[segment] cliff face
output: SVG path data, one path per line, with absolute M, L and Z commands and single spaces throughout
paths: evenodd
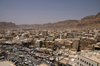
M 64 20 L 66 21 L 55 22 L 57 23 L 52 23 L 40 24 L 27 25 L 19 25 L 20 28 L 27 28 L 40 29 L 59 29 L 72 28 L 73 27 L 74 29 L 79 22 L 79 20 Z
M 100 11 L 98 14 L 94 15 L 87 16 L 81 19 L 81 22 L 79 24 L 78 23 L 76 27 L 79 28 L 77 27 L 83 28 L 81 27 L 86 28 L 100 28 Z
M 55 29 L 53 28 L 57 29 L 61 29 L 70 28 L 75 28 L 76 26 L 79 22 L 79 20 L 64 20 L 66 21 L 62 21 L 54 23 L 49 23 L 51 24 L 47 23 L 49 24 L 45 24 L 44 23 L 43 28 L 48 28 L 49 29 L 50 28 Z
M 51 29 L 56 28 L 60 29 L 73 28 L 100 28 L 100 12 L 95 15 L 93 15 L 87 16 L 85 17 L 80 20 L 67 20 L 54 23 L 52 23 L 44 24 L 42 28 L 44 27 L 45 28 L 53 28 Z
M 87 16 L 85 17 L 80 20 L 69 20 L 61 21 L 53 23 L 40 24 L 36 24 L 28 25 L 27 24 L 21 25 L 17 25 L 11 22 L 0 22 L 0 27 L 1 29 L 12 28 L 17 28 L 30 29 L 62 29 L 75 28 L 100 28 L 100 12 L 95 15 L 93 15 Z

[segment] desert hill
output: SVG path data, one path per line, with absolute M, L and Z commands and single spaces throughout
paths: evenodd
M 0 22 L 0 29 L 9 29 L 14 28 L 18 28 L 16 24 L 11 22 Z
M 21 25 L 16 25 L 15 23 L 9 22 L 0 22 L 0 27 L 1 29 L 12 28 L 17 28 L 30 29 L 62 29 L 75 28 L 100 28 L 100 12 L 95 15 L 93 15 L 87 16 L 85 17 L 80 20 L 69 20 L 61 21 L 53 23 L 39 24 L 35 24 L 29 25 L 25 24 Z
M 79 24 L 78 23 L 76 27 L 78 27 L 83 28 L 81 27 L 86 28 L 100 28 L 100 12 L 98 13 L 96 14 L 98 15 L 93 15 L 87 16 L 81 19 L 81 22 Z

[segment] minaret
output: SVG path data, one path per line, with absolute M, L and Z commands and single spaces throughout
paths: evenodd
M 62 39 L 62 32 L 60 32 L 60 39 Z

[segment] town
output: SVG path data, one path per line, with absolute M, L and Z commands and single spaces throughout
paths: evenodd
M 100 66 L 100 0 L 0 0 L 0 66 Z
M 13 64 L 13 66 L 100 66 L 100 28 L 92 29 L 87 28 L 85 29 L 76 29 L 56 30 L 44 30 L 26 29 L 14 29 L 6 30 L 8 29 L 2 30 L 0 30 L 0 64 L 1 64 L 0 66 L 7 66 L 4 64 L 8 64 L 8 66 L 12 66 L 9 64 Z

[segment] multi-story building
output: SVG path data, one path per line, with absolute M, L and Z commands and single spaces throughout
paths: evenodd
M 48 31 L 41 31 L 42 37 L 48 36 Z
M 80 39 L 78 38 L 74 38 L 73 43 L 73 48 L 78 50 L 78 49 L 80 45 L 79 46 L 80 42 Z
M 100 35 L 100 30 L 96 30 L 95 33 L 94 38 L 95 38 Z
M 67 33 L 67 38 L 74 38 L 74 37 L 73 33 L 69 32 L 71 33 Z
M 100 66 L 100 53 L 93 53 L 95 52 L 91 53 L 93 52 L 83 53 L 83 52 L 77 55 L 77 59 L 76 62 L 77 62 L 76 66 Z

